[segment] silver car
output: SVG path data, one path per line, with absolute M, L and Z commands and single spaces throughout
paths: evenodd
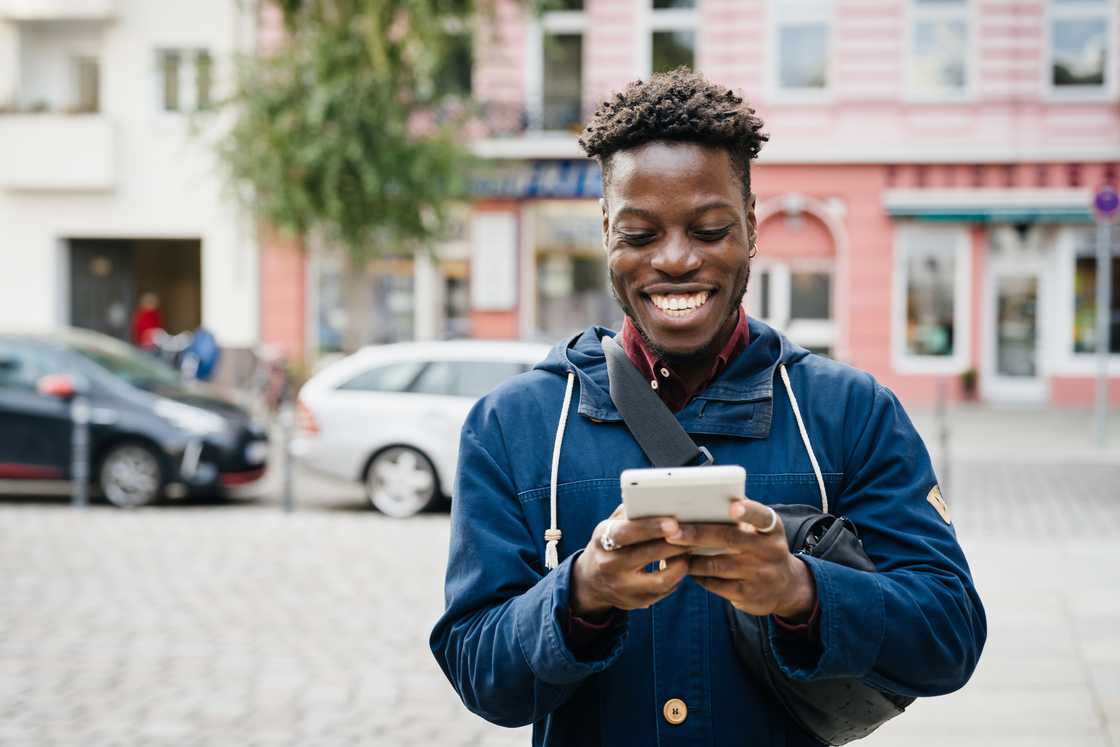
M 315 374 L 300 390 L 297 406 L 297 434 L 291 450 L 303 467 L 338 478 L 362 482 L 372 505 L 389 516 L 406 517 L 417 513 L 443 498 L 450 498 L 456 468 L 460 430 L 471 407 L 483 395 L 508 378 L 528 370 L 549 353 L 548 345 L 520 342 L 467 340 L 459 341 L 404 343 L 366 348 L 332 364 Z

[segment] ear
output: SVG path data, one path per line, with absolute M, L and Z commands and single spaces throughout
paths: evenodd
M 602 219 L 602 241 L 604 250 L 607 250 L 609 243 L 608 239 L 609 235 L 609 216 L 607 204 L 605 197 L 599 198 L 599 205 L 601 209 Z

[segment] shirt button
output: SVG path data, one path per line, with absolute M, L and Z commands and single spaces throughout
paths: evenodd
M 657 390 L 659 386 L 658 382 L 655 380 L 651 380 L 650 383 L 651 387 L 653 390 Z
M 676 698 L 672 698 L 665 702 L 663 709 L 663 714 L 666 721 L 672 725 L 678 725 L 684 722 L 687 717 L 687 707 L 683 700 Z
M 669 378 L 670 377 L 670 373 L 668 369 L 664 367 L 663 366 L 660 370 L 661 375 L 665 378 Z

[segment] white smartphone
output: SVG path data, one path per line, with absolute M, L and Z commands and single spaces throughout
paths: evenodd
M 714 465 L 708 466 L 669 468 L 630 469 L 621 472 L 620 480 L 622 497 L 627 517 L 632 519 L 656 516 L 673 516 L 680 522 L 735 523 L 728 514 L 730 502 L 745 496 L 746 470 L 738 465 Z

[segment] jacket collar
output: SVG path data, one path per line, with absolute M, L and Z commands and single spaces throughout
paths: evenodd
M 776 366 L 793 351 L 784 337 L 767 325 L 753 318 L 749 320 L 750 343 L 706 389 L 700 391 L 676 417 L 688 433 L 756 438 L 768 438 L 772 419 L 773 387 Z M 601 338 L 615 334 L 606 328 L 592 327 L 571 339 L 564 348 L 568 368 L 576 371 L 579 381 L 578 414 L 593 420 L 619 422 L 622 418 L 610 397 L 605 357 L 601 349 Z

